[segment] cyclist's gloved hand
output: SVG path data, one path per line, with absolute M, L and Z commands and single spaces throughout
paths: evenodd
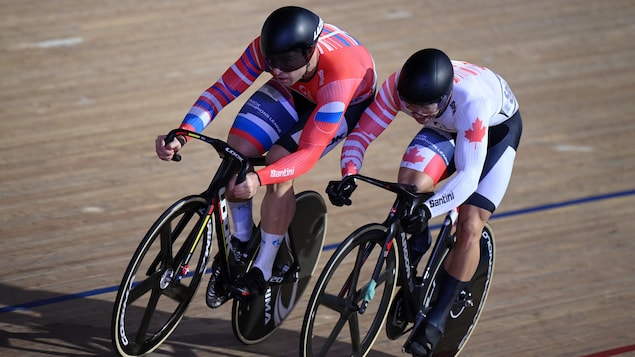
M 420 233 L 427 227 L 431 214 L 429 209 L 426 205 L 422 204 L 413 209 L 412 214 L 407 216 L 402 219 L 402 226 L 405 232 L 411 234 L 416 234 Z
M 350 199 L 351 195 L 357 186 L 353 180 L 346 180 L 344 181 L 330 181 L 326 188 L 326 192 L 328 196 L 331 203 L 336 206 L 351 205 L 352 201 Z

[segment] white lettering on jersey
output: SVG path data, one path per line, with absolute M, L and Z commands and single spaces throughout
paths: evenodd
M 295 168 L 286 168 L 282 170 L 271 170 L 270 178 L 271 177 L 286 177 L 291 176 L 294 174 Z

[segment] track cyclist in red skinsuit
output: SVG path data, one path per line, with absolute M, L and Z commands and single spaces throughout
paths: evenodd
M 411 262 L 416 264 L 430 244 L 430 233 L 423 222 L 459 207 L 456 235 L 457 241 L 441 271 L 440 290 L 438 301 L 415 333 L 410 348 L 413 356 L 429 356 L 442 336 L 450 309 L 457 296 L 474 275 L 480 258 L 479 241 L 483 227 L 503 198 L 510 180 L 514 161 L 522 130 L 522 124 L 517 101 L 504 79 L 489 69 L 462 61 L 451 61 L 445 53 L 436 49 L 425 49 L 415 53 L 406 61 L 401 70 L 391 74 L 382 85 L 373 103 L 367 108 L 342 148 L 341 165 L 343 176 L 357 173 L 361 168 L 366 149 L 393 120 L 399 111 L 406 113 L 423 126 L 408 145 L 401 162 L 397 180 L 402 183 L 415 184 L 420 192 L 430 192 L 440 180 L 449 177 L 446 183 L 422 206 L 417 214 L 405 223 L 405 229 L 413 234 L 410 240 Z M 333 204 L 350 204 L 349 198 L 355 186 L 343 187 L 337 181 L 326 189 Z
M 233 255 L 239 260 L 253 229 L 252 199 L 260 186 L 267 186 L 261 209 L 261 246 L 252 268 L 229 288 L 240 297 L 250 297 L 263 292 L 270 277 L 275 256 L 295 212 L 293 179 L 308 172 L 320 158 L 342 141 L 358 121 L 360 115 L 373 99 L 376 87 L 376 73 L 373 59 L 365 47 L 349 34 L 334 25 L 324 23 L 320 17 L 305 8 L 290 6 L 277 9 L 268 16 L 258 37 L 253 40 L 234 64 L 229 67 L 217 82 L 203 92 L 182 121 L 181 128 L 200 132 L 212 122 L 220 110 L 246 91 L 264 71 L 273 76 L 249 98 L 240 110 L 228 135 L 228 144 L 250 158 L 267 153 L 267 166 L 247 175 L 245 183 L 230 182 L 227 193 L 231 215 L 234 225 L 234 236 L 230 239 Z M 218 307 L 227 300 L 226 292 L 218 291 L 220 284 L 215 283 L 220 273 L 218 264 L 213 264 L 210 288 L 206 300 L 210 307 Z M 164 142 L 165 135 L 156 139 L 156 152 L 161 159 L 168 160 L 186 143 L 186 138 L 180 137 L 169 143 Z

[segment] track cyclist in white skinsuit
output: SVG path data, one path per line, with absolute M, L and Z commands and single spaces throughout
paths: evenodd
M 410 348 L 413 356 L 429 356 L 444 333 L 445 324 L 451 307 L 457 296 L 474 275 L 480 258 L 479 240 L 485 224 L 500 203 L 507 189 L 522 131 L 522 125 L 518 102 L 504 79 L 489 69 L 463 61 L 453 61 L 442 51 L 435 49 L 424 49 L 413 54 L 399 70 L 388 77 L 371 105 L 366 109 L 357 125 L 344 144 L 341 157 L 342 176 L 358 173 L 361 168 L 366 149 L 393 121 L 400 110 L 410 116 L 423 126 L 407 147 L 402 159 L 398 175 L 398 182 L 416 185 L 419 192 L 432 191 L 440 180 L 448 179 L 405 225 L 405 229 L 414 235 L 410 238 L 411 261 L 415 265 L 430 244 L 430 236 L 425 221 L 459 207 L 456 235 L 457 241 L 441 272 L 439 299 L 415 333 Z M 340 205 L 350 203 L 349 196 L 356 187 L 352 186 L 326 189 L 333 203 Z

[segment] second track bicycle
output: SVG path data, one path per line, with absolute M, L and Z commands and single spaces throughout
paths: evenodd
M 183 129 L 174 129 L 167 135 L 166 142 L 172 141 L 175 136 L 181 135 L 207 143 L 219 154 L 221 161 L 207 189 L 201 193 L 180 198 L 160 216 L 142 239 L 132 257 L 122 279 L 113 308 L 111 326 L 112 341 L 115 352 L 121 356 L 137 356 L 150 353 L 168 338 L 180 322 L 204 275 L 212 250 L 214 238 L 221 258 L 221 277 L 223 286 L 229 295 L 229 285 L 250 267 L 260 245 L 260 230 L 256 228 L 248 244 L 246 264 L 237 264 L 229 252 L 228 244 L 231 233 L 225 188 L 232 177 L 238 175 L 237 182 L 241 182 L 252 165 L 264 165 L 264 158 L 245 158 L 223 141 Z M 327 210 L 322 196 L 315 191 L 305 191 L 296 195 L 297 210 L 274 263 L 273 275 L 264 294 L 245 301 L 233 298 L 231 317 L 234 336 L 244 344 L 255 344 L 269 337 L 283 322 L 295 306 L 307 286 L 321 253 L 327 224 Z
M 455 222 L 458 215 L 457 210 L 448 211 L 420 275 L 416 275 L 416 266 L 411 266 L 407 236 L 402 226 L 402 220 L 412 213 L 415 207 L 431 197 L 432 193 L 416 193 L 416 186 L 386 182 L 357 174 L 331 183 L 345 185 L 349 179 L 365 182 L 396 194 L 396 198 L 384 223 L 369 223 L 354 231 L 339 245 L 324 268 L 315 285 L 307 306 L 302 326 L 300 344 L 300 356 L 365 356 L 370 351 L 384 324 L 387 337 L 394 340 L 410 333 L 401 350 L 409 353 L 410 339 L 417 323 L 421 323 L 428 312 L 435 303 L 438 292 L 438 274 L 445 259 L 455 242 Z M 493 273 L 495 248 L 493 230 L 487 223 L 482 232 L 480 242 L 480 260 L 474 277 L 455 301 L 446 325 L 446 332 L 433 351 L 433 356 L 455 356 L 462 350 L 472 333 L 486 301 Z

